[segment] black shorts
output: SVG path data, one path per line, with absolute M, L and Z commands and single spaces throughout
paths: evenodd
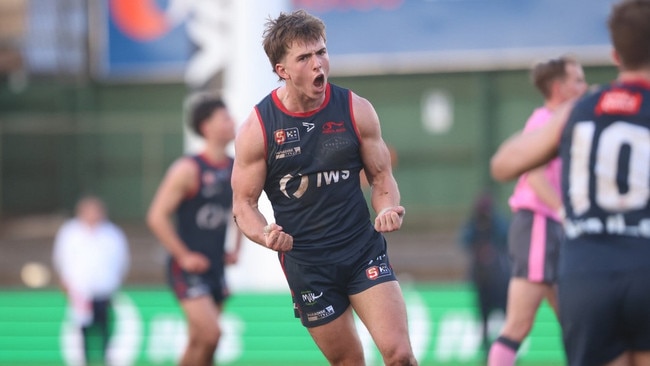
M 650 280 L 650 270 L 625 273 L 605 273 L 594 275 L 572 275 L 568 277 L 561 277 L 558 282 L 560 319 L 565 349 L 569 366 L 586 365 L 600 365 L 610 362 L 627 350 L 642 351 L 650 351 Z
M 318 265 L 298 263 L 285 254 L 280 253 L 279 257 L 289 285 L 292 295 L 296 317 L 301 319 L 302 324 L 306 327 L 313 327 L 329 323 L 343 314 L 350 304 L 349 296 L 359 293 L 378 284 L 396 280 L 386 252 L 386 242 L 383 235 L 376 235 L 370 243 L 355 258 L 347 258 L 337 263 Z
M 560 246 L 564 239 L 564 231 L 562 225 L 558 222 L 543 215 L 527 210 L 520 210 L 514 213 L 509 230 L 508 244 L 511 261 L 512 277 L 524 278 L 531 282 L 552 284 L 557 281 L 558 262 Z
M 226 284 L 225 277 L 223 271 L 219 272 L 212 268 L 208 271 L 204 273 L 198 274 L 189 273 L 181 269 L 176 260 L 170 259 L 167 266 L 167 280 L 177 299 L 181 300 L 195 298 L 208 295 L 212 297 L 216 304 L 223 303 L 230 293 Z

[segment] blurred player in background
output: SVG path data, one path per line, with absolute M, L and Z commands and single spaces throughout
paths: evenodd
M 518 348 L 532 328 L 535 317 L 542 300 L 546 299 L 557 315 L 558 310 L 556 285 L 557 277 L 557 263 L 561 244 L 564 239 L 564 233 L 562 225 L 563 209 L 560 193 L 561 160 L 556 158 L 547 164 L 521 175 L 509 200 L 509 204 L 513 214 L 509 232 L 509 249 L 512 265 L 512 274 L 509 285 L 506 320 L 500 335 L 490 349 L 488 361 L 489 366 L 509 366 L 514 365 Z M 554 111 L 564 103 L 583 94 L 587 88 L 582 67 L 575 59 L 566 56 L 537 63 L 532 70 L 531 77 L 534 84 L 544 97 L 544 105 L 534 110 L 523 128 L 525 133 L 538 129 L 546 124 Z
M 120 288 L 128 272 L 130 260 L 127 238 L 122 230 L 108 219 L 104 202 L 96 196 L 85 196 L 78 201 L 75 211 L 75 217 L 65 222 L 58 231 L 55 238 L 53 252 L 54 267 L 60 278 L 62 287 L 66 294 L 71 308 L 73 321 L 82 331 L 84 357 L 87 363 L 92 359 L 94 341 L 99 338 L 101 358 L 105 362 L 110 338 L 110 318 L 111 300 Z M 99 332 L 99 337 L 94 335 Z
M 299 9 L 291 13 L 283 13 L 266 23 L 263 45 L 274 71 L 284 83 L 257 104 L 238 134 L 232 184 L 234 193 L 234 213 L 240 229 L 253 241 L 277 252 L 292 294 L 296 313 L 331 365 L 364 365 L 364 353 L 355 325 L 354 310 L 370 332 L 386 365 L 416 365 L 408 334 L 406 307 L 401 290 L 387 256 L 387 245 L 382 233 L 399 230 L 404 213 L 397 184 L 392 174 L 390 153 L 381 136 L 379 119 L 372 105 L 352 92 L 329 83 L 329 59 L 326 46 L 325 26 L 321 20 Z M 360 182 L 360 169 L 364 169 L 372 190 L 370 203 L 378 214 L 373 225 Z M 257 206 L 263 189 L 271 202 L 276 222 L 269 225 Z
M 193 131 L 205 139 L 205 146 L 200 154 L 180 157 L 170 166 L 157 191 L 149 208 L 147 221 L 151 230 L 170 254 L 167 271 L 169 283 L 180 303 L 185 314 L 188 325 L 188 343 L 180 361 L 181 366 L 202 366 L 213 365 L 215 352 L 221 335 L 220 320 L 224 302 L 229 294 L 225 276 L 225 265 L 237 263 L 242 234 L 237 235 L 234 248 L 228 252 L 226 245 L 226 239 L 229 228 L 236 230 L 232 224 L 232 190 L 230 184 L 233 160 L 227 153 L 226 147 L 235 137 L 235 123 L 221 98 L 201 97 L 191 108 L 190 123 Z
M 559 269 L 559 308 L 564 344 L 570 366 L 586 365 L 635 366 L 650 365 L 650 185 L 650 0 L 629 0 L 615 4 L 609 18 L 609 30 L 614 47 L 613 58 L 620 71 L 616 81 L 559 110 L 548 125 L 533 133 L 519 134 L 502 144 L 492 160 L 492 175 L 499 180 L 509 180 L 530 169 L 541 165 L 559 155 L 563 161 L 562 180 L 562 196 L 566 214 L 565 228 L 567 240 L 563 246 Z
M 508 257 L 507 244 L 508 223 L 496 206 L 491 192 L 487 190 L 477 197 L 471 215 L 461 229 L 460 241 L 469 258 L 469 277 L 476 293 L 478 306 L 481 318 L 481 331 L 482 349 L 486 356 L 494 333 L 489 326 L 495 323 L 495 319 L 502 319 L 505 315 L 507 302 L 508 284 L 510 277 L 510 265 Z

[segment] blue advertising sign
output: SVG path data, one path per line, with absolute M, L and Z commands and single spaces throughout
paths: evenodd
M 323 19 L 327 28 L 328 51 L 338 67 L 348 68 L 356 73 L 374 67 L 396 68 L 401 65 L 405 68 L 422 67 L 461 68 L 473 66 L 487 68 L 506 64 L 510 61 L 527 66 L 531 58 L 560 53 L 572 53 L 581 56 L 581 61 L 597 63 L 609 62 L 609 41 L 606 22 L 613 0 L 367 0 L 292 0 L 293 8 L 302 8 Z
M 328 49 L 333 61 L 333 74 L 404 73 L 529 67 L 533 59 L 567 53 L 575 54 L 583 64 L 609 64 L 609 41 L 606 24 L 607 16 L 615 0 L 313 0 L 291 0 L 292 9 L 303 8 L 323 19 L 327 27 Z M 185 0 L 109 0 L 99 2 L 102 26 L 98 47 L 100 58 L 97 73 L 102 79 L 128 79 L 181 80 L 189 65 L 194 65 L 191 75 L 206 73 L 200 68 L 222 66 L 235 35 L 229 31 L 234 20 L 229 8 L 217 2 L 204 2 L 212 7 L 207 12 L 201 2 Z M 203 59 L 195 56 L 203 51 Z
M 99 40 L 103 45 L 100 51 L 101 57 L 98 73 L 101 78 L 177 80 L 182 78 L 186 65 L 193 51 L 193 47 L 185 28 L 185 20 L 182 16 L 178 16 L 169 5 L 170 1 L 158 0 L 110 0 L 101 2 L 100 19 L 103 23 L 103 37 Z

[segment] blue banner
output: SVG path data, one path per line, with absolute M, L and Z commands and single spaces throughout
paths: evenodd
M 103 37 L 100 42 L 105 46 L 100 50 L 101 58 L 99 76 L 103 78 L 175 80 L 181 79 L 187 64 L 193 52 L 193 47 L 186 30 L 186 19 L 181 15 L 176 15 L 169 7 L 169 1 L 157 0 L 111 0 L 102 2 L 101 14 L 100 19 L 103 23 Z

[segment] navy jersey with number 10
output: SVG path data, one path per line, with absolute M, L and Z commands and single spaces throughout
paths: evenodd
M 560 153 L 563 163 L 562 181 L 563 197 L 567 215 L 565 224 L 567 240 L 561 259 L 560 270 L 562 274 L 643 269 L 650 269 L 650 145 L 650 84 L 643 82 L 623 83 L 617 82 L 583 98 L 575 105 L 563 132 Z

